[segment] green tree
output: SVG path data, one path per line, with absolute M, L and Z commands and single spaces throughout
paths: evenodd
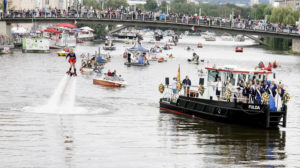
M 14 6 L 12 6 L 12 0 L 8 0 L 7 3 L 8 5 L 8 9 L 14 9 Z M 3 0 L 0 2 L 0 9 L 4 10 L 4 7 Z
M 265 15 L 270 15 L 271 13 L 272 7 L 269 6 L 265 4 L 258 4 L 260 5 L 256 5 L 252 8 L 251 9 L 251 18 L 256 19 L 264 19 L 265 17 Z
M 158 7 L 157 2 L 154 0 L 146 0 L 146 4 L 144 6 L 146 10 L 151 11 L 156 11 Z
M 107 7 L 113 6 L 115 8 L 120 8 L 122 6 L 127 7 L 128 5 L 127 1 L 125 0 L 108 0 L 106 4 Z
M 288 24 L 295 24 L 296 22 L 299 18 L 299 13 L 290 8 L 284 7 L 277 7 L 279 8 L 274 8 L 272 11 L 272 13 L 269 20 L 271 23 Z
M 159 6 L 159 10 L 160 10 L 165 13 L 167 13 L 167 2 L 164 0 L 160 3 L 162 4 Z
M 105 1 L 93 0 L 83 0 L 83 5 L 88 7 L 88 8 L 92 7 L 94 9 L 102 9 L 102 3 Z
M 137 4 L 136 7 L 137 8 L 141 10 L 145 10 L 145 8 L 143 4 Z

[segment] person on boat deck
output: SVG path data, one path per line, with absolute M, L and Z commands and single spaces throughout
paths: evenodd
M 249 82 L 248 88 L 249 88 L 248 92 L 249 90 L 248 100 L 249 98 L 249 103 L 254 103 L 254 99 L 255 97 L 254 92 L 255 94 L 255 89 L 253 88 L 253 84 L 251 79 Z
M 284 85 L 285 84 L 280 84 L 279 87 L 279 94 L 281 98 L 282 99 L 285 92 Z
M 262 90 L 261 84 L 259 84 L 256 86 L 255 95 L 255 99 L 254 103 L 257 104 L 261 104 L 262 98 L 261 100 L 262 94 L 263 88 Z
M 131 63 L 131 54 L 129 53 L 127 54 L 128 62 L 129 63 Z
M 189 93 L 191 84 L 191 81 L 187 75 L 186 77 L 183 81 L 182 83 L 183 85 L 184 91 L 184 95 L 189 97 Z
M 106 39 L 105 44 L 105 46 L 108 46 L 108 41 Z
M 108 76 L 112 76 L 112 74 L 110 70 L 108 70 L 107 75 Z
M 222 89 L 222 84 L 220 80 L 220 77 L 217 78 L 216 87 L 216 94 L 218 102 L 220 99 L 220 93 Z
M 247 82 L 245 82 L 243 90 L 242 89 L 243 101 L 244 103 L 248 103 L 248 99 L 250 90 L 249 85 Z
M 238 86 L 234 94 L 235 99 L 237 99 L 237 102 L 240 102 L 242 98 L 242 92 L 241 87 Z
M 117 76 L 116 70 L 115 69 L 112 73 L 112 76 L 115 77 Z
M 198 55 L 195 53 L 193 53 L 193 60 L 198 62 L 199 60 L 199 55 Z
M 66 73 L 70 73 L 73 66 L 74 73 L 76 74 L 76 69 L 75 65 L 76 61 L 76 56 L 74 52 L 73 53 L 73 49 L 71 49 L 71 50 L 66 57 L 66 60 L 69 56 L 69 58 L 68 62 L 70 63 L 70 67 L 68 72 Z
M 177 79 L 178 78 L 174 77 L 172 83 L 172 88 L 173 94 L 177 94 Z

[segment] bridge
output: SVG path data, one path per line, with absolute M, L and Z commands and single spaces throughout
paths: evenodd
M 167 28 L 177 28 L 191 30 L 191 29 L 196 30 L 205 31 L 209 30 L 219 32 L 226 32 L 232 34 L 254 35 L 265 37 L 283 38 L 288 39 L 293 39 L 293 50 L 300 52 L 300 34 L 298 33 L 279 32 L 273 31 L 248 29 L 242 28 L 233 27 L 229 25 L 223 24 L 218 25 L 209 23 L 209 24 L 200 21 L 196 22 L 192 22 L 186 21 L 180 18 L 173 18 L 158 20 L 154 18 L 147 18 L 143 17 L 139 18 L 127 17 L 123 17 L 122 16 L 111 18 L 113 17 L 50 17 L 5 17 L 0 19 L 0 33 L 9 34 L 9 28 L 12 23 L 51 23 L 72 22 L 77 21 L 75 22 L 85 24 L 87 25 L 92 23 L 103 24 L 120 24 L 126 26 L 139 26 L 144 27 Z

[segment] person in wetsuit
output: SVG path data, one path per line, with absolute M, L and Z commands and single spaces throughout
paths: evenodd
M 73 68 L 75 76 L 76 74 L 77 76 L 76 72 L 76 68 L 75 66 L 76 60 L 76 56 L 74 52 L 73 53 L 73 48 L 68 54 L 66 57 L 66 60 L 69 56 L 69 58 L 68 62 L 70 63 L 70 67 L 68 72 L 66 73 L 70 74 L 71 72 L 72 66 Z

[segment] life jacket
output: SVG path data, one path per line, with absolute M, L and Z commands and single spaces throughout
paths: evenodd
M 277 68 L 277 64 L 275 60 L 273 63 L 273 68 Z
M 268 66 L 266 69 L 266 70 L 271 71 L 272 71 L 272 64 L 270 62 Z

